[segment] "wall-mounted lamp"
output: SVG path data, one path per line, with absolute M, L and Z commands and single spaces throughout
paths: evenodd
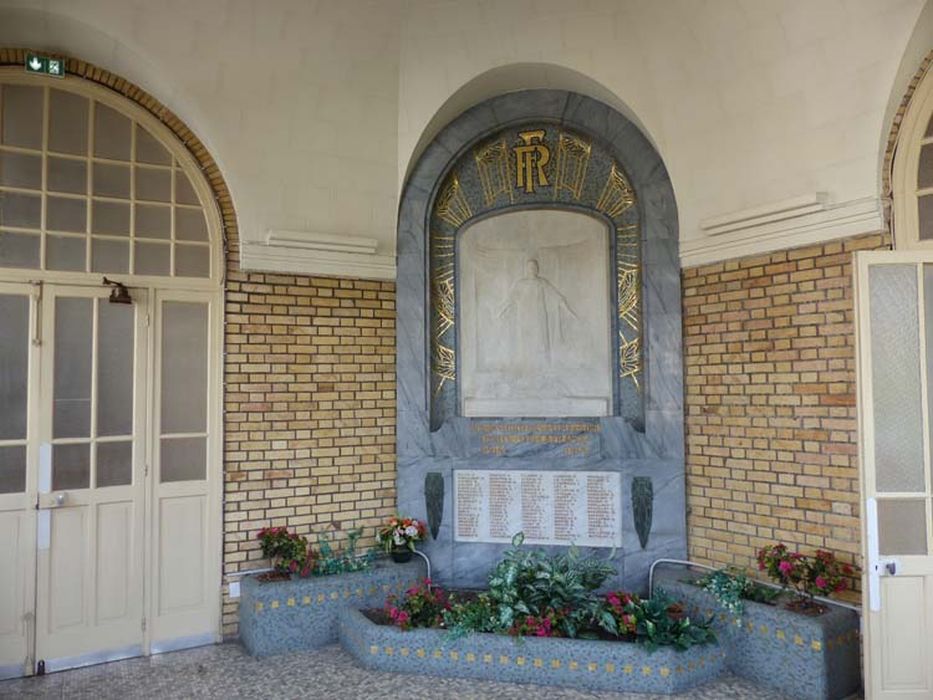
M 109 303 L 129 304 L 134 303 L 128 289 L 125 285 L 119 282 L 110 280 L 104 276 L 103 281 L 105 285 L 113 286 L 109 298 Z

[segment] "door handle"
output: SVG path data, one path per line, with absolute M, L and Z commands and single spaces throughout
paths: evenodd
M 53 495 L 45 496 L 40 495 L 38 506 L 38 510 L 49 510 L 65 506 L 68 503 L 69 499 L 67 492 L 60 492 Z
M 897 567 L 897 563 L 893 560 L 885 563 L 885 568 L 888 574 L 892 576 L 896 574 Z

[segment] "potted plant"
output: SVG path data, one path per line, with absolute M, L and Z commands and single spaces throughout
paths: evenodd
M 303 577 L 308 576 L 314 569 L 315 559 L 313 551 L 309 548 L 307 540 L 304 536 L 289 532 L 287 527 L 269 527 L 261 529 L 257 535 L 263 554 L 270 559 L 274 570 L 274 575 L 266 576 L 266 579 L 288 579 L 293 574 L 297 574 Z
M 786 606 L 806 614 L 819 615 L 826 611 L 826 607 L 814 601 L 816 596 L 828 596 L 845 590 L 847 586 L 847 577 L 851 577 L 854 572 L 853 567 L 838 561 L 832 551 L 818 550 L 811 556 L 789 551 L 784 544 L 779 543 L 762 548 L 757 555 L 759 570 L 766 571 L 769 576 L 785 588 L 794 590 L 795 598 Z
M 415 543 L 423 541 L 426 531 L 425 523 L 416 519 L 404 517 L 397 515 L 390 518 L 378 532 L 377 539 L 385 551 L 392 556 L 393 560 L 398 563 L 403 563 L 410 560 L 415 549 Z

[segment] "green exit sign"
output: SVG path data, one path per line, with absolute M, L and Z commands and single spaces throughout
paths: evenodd
M 43 56 L 31 53 L 27 53 L 25 61 L 25 69 L 27 73 L 47 75 L 54 77 L 64 77 L 64 62 L 62 59 Z

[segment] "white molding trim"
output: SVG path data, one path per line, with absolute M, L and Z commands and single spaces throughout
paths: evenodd
M 395 280 L 396 272 L 396 262 L 394 256 L 377 254 L 378 241 L 371 238 L 308 232 L 269 230 L 265 242 L 244 241 L 241 246 L 240 267 L 245 271 L 283 272 L 336 277 Z
M 681 241 L 680 254 L 682 267 L 691 267 L 747 256 L 803 246 L 856 235 L 882 231 L 884 227 L 880 198 L 872 196 L 837 204 L 828 204 L 823 193 L 815 193 L 765 206 L 704 220 L 700 226 L 708 235 Z
M 707 219 L 700 222 L 700 228 L 710 236 L 719 235 L 733 231 L 757 227 L 771 222 L 794 218 L 825 210 L 827 199 L 826 193 L 817 192 L 811 195 L 805 195 L 784 200 L 778 202 Z

